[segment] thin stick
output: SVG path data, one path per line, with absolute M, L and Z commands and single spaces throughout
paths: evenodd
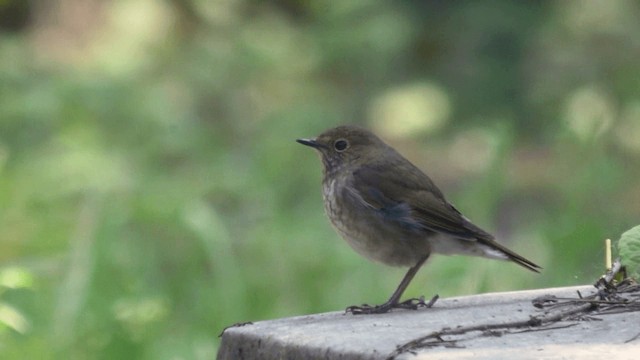
M 606 239 L 605 242 L 605 261 L 606 271 L 607 271 L 611 270 L 612 264 L 611 245 L 611 239 Z

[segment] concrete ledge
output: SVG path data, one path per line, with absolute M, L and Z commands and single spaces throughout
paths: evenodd
M 535 308 L 530 301 L 545 294 L 568 298 L 578 298 L 577 290 L 585 297 L 596 292 L 593 286 L 570 287 L 513 292 L 496 293 L 444 299 L 440 299 L 433 308 L 414 311 L 398 310 L 387 314 L 358 316 L 336 312 L 256 322 L 248 325 L 228 328 L 223 335 L 217 360 L 238 359 L 406 359 L 574 359 L 600 359 L 608 357 L 619 359 L 637 359 L 640 353 L 640 312 L 615 313 L 561 322 L 539 327 L 497 330 L 474 331 L 454 336 L 442 335 L 433 345 L 397 352 L 398 347 L 447 328 L 452 328 L 528 321 L 532 316 L 540 316 L 549 311 Z

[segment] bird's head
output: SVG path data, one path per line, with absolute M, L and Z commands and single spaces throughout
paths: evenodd
M 297 142 L 315 149 L 320 154 L 324 167 L 325 173 L 329 173 L 340 170 L 344 165 L 352 164 L 356 165 L 376 159 L 387 146 L 384 142 L 371 132 L 363 128 L 348 125 L 332 128 L 325 131 L 314 139 L 298 139 Z

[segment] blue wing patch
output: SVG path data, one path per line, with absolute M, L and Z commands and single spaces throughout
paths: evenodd
M 385 220 L 398 223 L 409 230 L 424 230 L 425 228 L 420 222 L 416 220 L 409 204 L 405 202 L 396 202 L 384 196 L 382 192 L 374 188 L 369 188 L 368 191 L 369 198 L 376 202 L 379 206 L 372 206 Z

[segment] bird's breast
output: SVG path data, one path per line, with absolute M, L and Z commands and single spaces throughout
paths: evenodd
M 362 255 L 372 260 L 395 266 L 413 266 L 421 257 L 430 252 L 430 246 L 424 233 L 411 232 L 401 225 L 388 221 L 381 212 L 368 206 L 354 195 L 353 191 L 348 191 L 349 181 L 348 177 L 330 177 L 323 180 L 323 195 L 325 211 L 335 229 L 349 244 L 355 250 Z

